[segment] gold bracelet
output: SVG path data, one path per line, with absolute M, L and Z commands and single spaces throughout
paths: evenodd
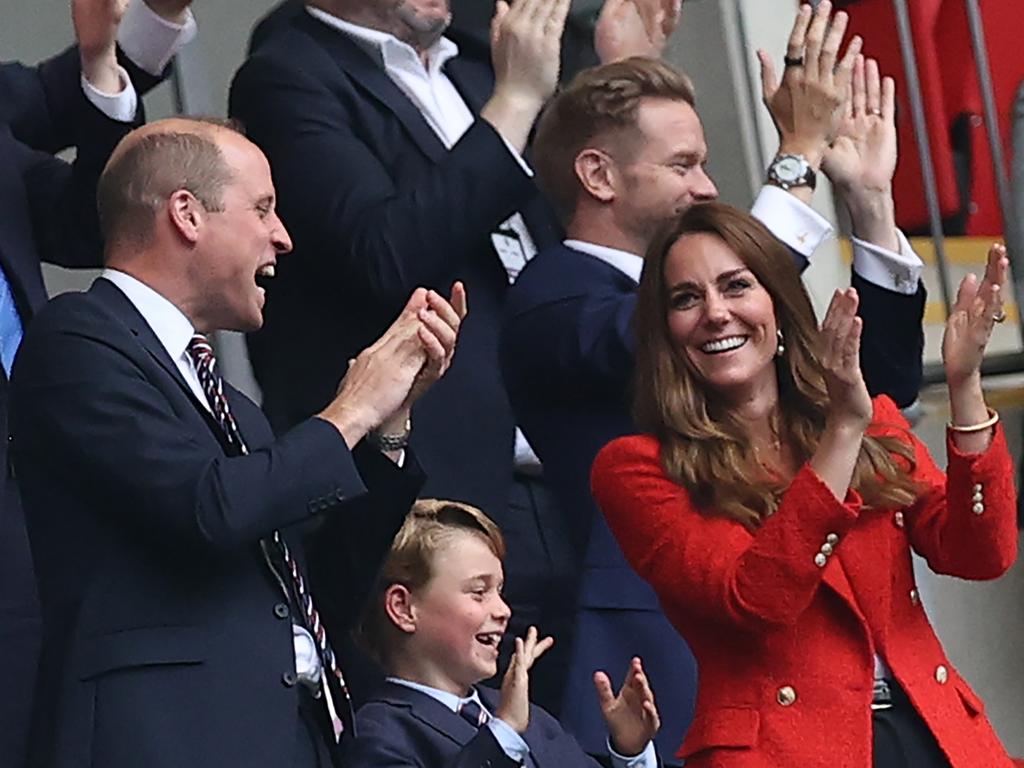
M 990 408 L 986 408 L 990 418 L 975 424 L 961 426 L 953 424 L 951 420 L 948 424 L 948 427 L 951 431 L 959 433 L 973 433 L 982 431 L 993 427 L 998 423 L 1000 418 L 998 412 Z

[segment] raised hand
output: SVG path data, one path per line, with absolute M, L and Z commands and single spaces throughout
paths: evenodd
M 960 284 L 955 304 L 947 321 L 942 344 L 942 354 L 948 384 L 952 393 L 958 387 L 973 379 L 980 379 L 980 367 L 995 323 L 1004 318 L 1001 288 L 1007 281 L 1009 264 L 1004 245 L 993 244 L 989 251 L 984 277 L 980 283 L 974 274 L 967 275 Z
M 605 0 L 594 31 L 594 45 L 599 59 L 602 64 L 637 56 L 660 58 L 668 39 L 678 26 L 681 16 L 682 0 Z
M 855 61 L 850 93 L 836 139 L 824 156 L 823 169 L 835 185 L 842 191 L 858 189 L 889 192 L 897 161 L 897 137 L 895 121 L 895 83 L 892 77 L 881 78 L 877 61 L 858 56 Z
M 634 656 L 618 694 L 614 693 L 608 675 L 601 671 L 595 672 L 593 679 L 600 707 L 608 728 L 613 748 L 621 755 L 631 757 L 640 754 L 660 729 L 660 717 L 654 701 L 654 697 L 642 667 L 641 659 Z
M 130 0 L 72 0 L 72 19 L 79 48 L 83 75 L 96 88 L 102 92 L 114 94 L 121 91 L 123 86 L 116 58 L 116 41 L 117 31 Z
M 526 732 L 529 722 L 529 671 L 535 661 L 553 645 L 554 639 L 550 637 L 539 640 L 536 627 L 531 626 L 528 630 L 525 638 L 516 638 L 514 653 L 502 682 L 499 703 L 495 715 L 521 735 Z
M 453 306 L 437 293 L 420 288 L 415 291 L 399 316 L 378 340 L 352 360 L 335 398 L 319 415 L 337 427 L 350 447 L 359 442 L 367 433 L 387 424 L 386 432 L 400 431 L 393 428 L 395 424 L 404 425 L 413 402 L 444 373 L 452 359 L 461 322 L 466 313 L 465 289 L 458 282 L 453 289 Z
M 517 150 L 522 151 L 525 147 L 532 125 L 547 99 L 553 94 L 558 82 L 562 35 L 571 0 L 518 0 L 510 6 L 508 0 L 498 0 L 490 31 L 493 66 L 495 73 L 495 87 L 491 98 L 481 111 L 481 115 Z
M 772 58 L 764 51 L 757 52 L 761 65 L 762 97 L 779 133 L 781 153 L 804 155 L 814 168 L 818 168 L 826 148 L 836 136 L 842 119 L 855 61 L 862 45 L 861 37 L 854 35 L 840 60 L 839 53 L 848 22 L 847 13 L 840 11 L 831 19 L 831 2 L 824 0 L 814 12 L 809 5 L 801 5 L 787 45 L 787 63 L 780 85 Z
M 848 99 L 837 137 L 825 154 L 823 168 L 848 207 L 855 236 L 892 251 L 899 251 L 891 184 L 897 161 L 897 135 L 895 121 L 895 81 L 889 77 L 881 78 L 876 60 L 857 55 Z
M 417 332 L 426 354 L 426 359 L 415 379 L 402 408 L 408 409 L 435 383 L 441 378 L 451 365 L 455 353 L 457 337 L 462 323 L 468 312 L 467 294 L 464 285 L 457 281 L 453 286 L 450 301 L 446 300 L 434 291 L 427 291 L 425 306 L 419 309 L 418 314 L 421 324 Z
M 835 426 L 851 427 L 855 430 L 864 430 L 870 424 L 873 412 L 873 406 L 861 371 L 859 359 L 860 343 L 863 321 L 856 315 L 859 299 L 855 288 L 835 291 L 821 327 L 822 361 L 825 381 L 830 403 L 829 422 Z

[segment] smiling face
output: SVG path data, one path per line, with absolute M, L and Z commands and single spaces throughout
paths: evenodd
M 417 681 L 464 697 L 470 687 L 496 674 L 499 642 L 508 625 L 511 610 L 502 598 L 503 576 L 502 564 L 482 535 L 467 531 L 455 531 L 432 557 L 430 581 L 410 594 L 410 608 L 415 627 L 408 639 L 404 655 L 415 663 Z
M 667 326 L 670 340 L 677 354 L 684 358 L 700 380 L 717 394 L 733 402 L 762 397 L 776 400 L 779 393 L 774 362 L 778 344 L 777 327 L 772 297 L 735 252 L 718 236 L 706 233 L 683 234 L 669 249 L 664 266 L 664 276 L 668 294 Z
M 220 132 L 218 145 L 232 174 L 232 181 L 224 187 L 220 210 L 206 211 L 192 266 L 192 278 L 202 297 L 201 307 L 194 312 L 194 321 L 200 330 L 215 329 L 253 331 L 262 327 L 265 292 L 256 282 L 273 276 L 277 255 L 291 250 L 291 240 L 275 209 L 275 193 L 268 161 L 257 147 L 237 133 Z
M 630 233 L 642 246 L 641 254 L 657 229 L 695 204 L 714 200 L 719 192 L 705 170 L 708 152 L 701 122 L 694 108 L 685 101 L 647 98 L 642 101 L 637 111 L 637 141 L 633 142 L 634 150 L 615 162 L 619 172 L 619 187 L 615 196 L 615 216 L 621 229 Z

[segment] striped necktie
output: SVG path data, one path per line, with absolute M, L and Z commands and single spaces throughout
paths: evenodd
M 354 717 L 349 693 L 342 673 L 298 563 L 278 530 L 274 530 L 270 537 L 261 543 L 276 549 L 284 568 L 283 581 L 290 582 L 294 595 L 288 595 L 290 603 L 298 602 L 304 626 L 314 639 L 325 671 L 328 690 L 339 711 L 335 723 L 336 737 L 346 732 L 354 736 Z M 216 369 L 216 360 L 212 346 L 204 335 L 198 333 L 190 341 L 187 351 L 194 364 L 203 391 L 211 408 L 214 417 L 228 441 L 244 456 L 249 452 L 224 394 L 223 381 Z M 275 575 L 281 577 L 276 568 Z
M 487 711 L 474 699 L 470 698 L 460 703 L 457 713 L 477 728 L 487 723 L 491 717 Z

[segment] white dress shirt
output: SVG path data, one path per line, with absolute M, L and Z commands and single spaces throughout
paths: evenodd
M 489 711 L 487 707 L 480 698 L 478 691 L 474 688 L 470 690 L 470 695 L 463 698 L 449 692 L 411 681 L 389 676 L 386 681 L 421 692 L 435 699 L 456 714 L 465 702 L 472 701 L 491 717 L 486 724 L 505 753 L 510 759 L 521 764 L 525 763 L 530 751 L 528 744 L 513 728 Z M 618 754 L 608 741 L 609 754 L 613 768 L 658 768 L 658 761 L 653 742 L 649 742 L 639 755 L 629 757 Z
M 212 410 L 201 385 L 194 364 L 187 351 L 189 343 L 196 332 L 191 322 L 176 305 L 144 283 L 121 271 L 108 268 L 103 270 L 100 276 L 117 286 L 142 316 L 182 375 L 197 400 L 212 414 Z M 321 662 L 313 638 L 305 628 L 292 622 L 293 643 L 298 677 L 317 682 L 321 675 Z
M 426 64 L 412 47 L 390 34 L 351 23 L 317 8 L 307 6 L 306 10 L 315 18 L 344 34 L 367 52 L 417 108 L 446 148 L 450 149 L 472 125 L 475 118 L 459 92 L 443 70 L 444 64 L 458 54 L 458 45 L 443 36 L 428 50 Z M 497 227 L 491 236 L 495 249 L 505 268 L 510 282 L 514 281 L 526 263 L 538 251 L 521 215 L 516 213 Z M 513 462 L 516 467 L 527 472 L 540 472 L 540 462 L 521 430 L 516 428 Z M 509 150 L 527 174 L 532 176 L 532 172 L 518 152 L 505 141 Z
M 175 54 L 196 35 L 196 23 L 189 9 L 186 13 L 186 21 L 179 25 L 163 19 L 148 7 L 143 0 L 133 0 L 126 11 L 118 31 L 118 44 L 129 59 L 146 72 L 158 76 Z M 121 89 L 118 93 L 110 94 L 96 88 L 82 74 L 81 81 L 83 90 L 89 101 L 107 117 L 120 122 L 132 122 L 137 111 L 138 95 L 126 71 L 118 66 L 121 82 Z
M 458 55 L 458 44 L 443 36 L 427 52 L 427 64 L 413 48 L 393 35 L 354 24 L 316 8 L 307 6 L 307 11 L 317 19 L 346 35 L 367 52 L 417 108 L 446 148 L 450 149 L 473 124 L 475 117 L 454 85 L 443 70 L 444 63 Z M 536 253 L 536 247 L 521 214 L 515 213 L 492 232 L 492 241 L 512 283 L 526 263 Z M 532 171 L 517 151 L 505 142 L 509 150 L 526 173 L 532 176 Z
M 766 225 L 776 237 L 792 249 L 808 259 L 816 248 L 833 233 L 831 225 L 812 208 L 780 188 L 765 184 L 751 208 L 752 215 Z M 909 295 L 916 293 L 923 268 L 923 262 L 902 233 L 897 230 L 901 251 L 895 252 L 853 237 L 853 268 L 862 278 L 884 289 Z M 564 241 L 564 245 L 601 259 L 639 283 L 644 261 L 640 255 L 584 241 L 571 239 Z

